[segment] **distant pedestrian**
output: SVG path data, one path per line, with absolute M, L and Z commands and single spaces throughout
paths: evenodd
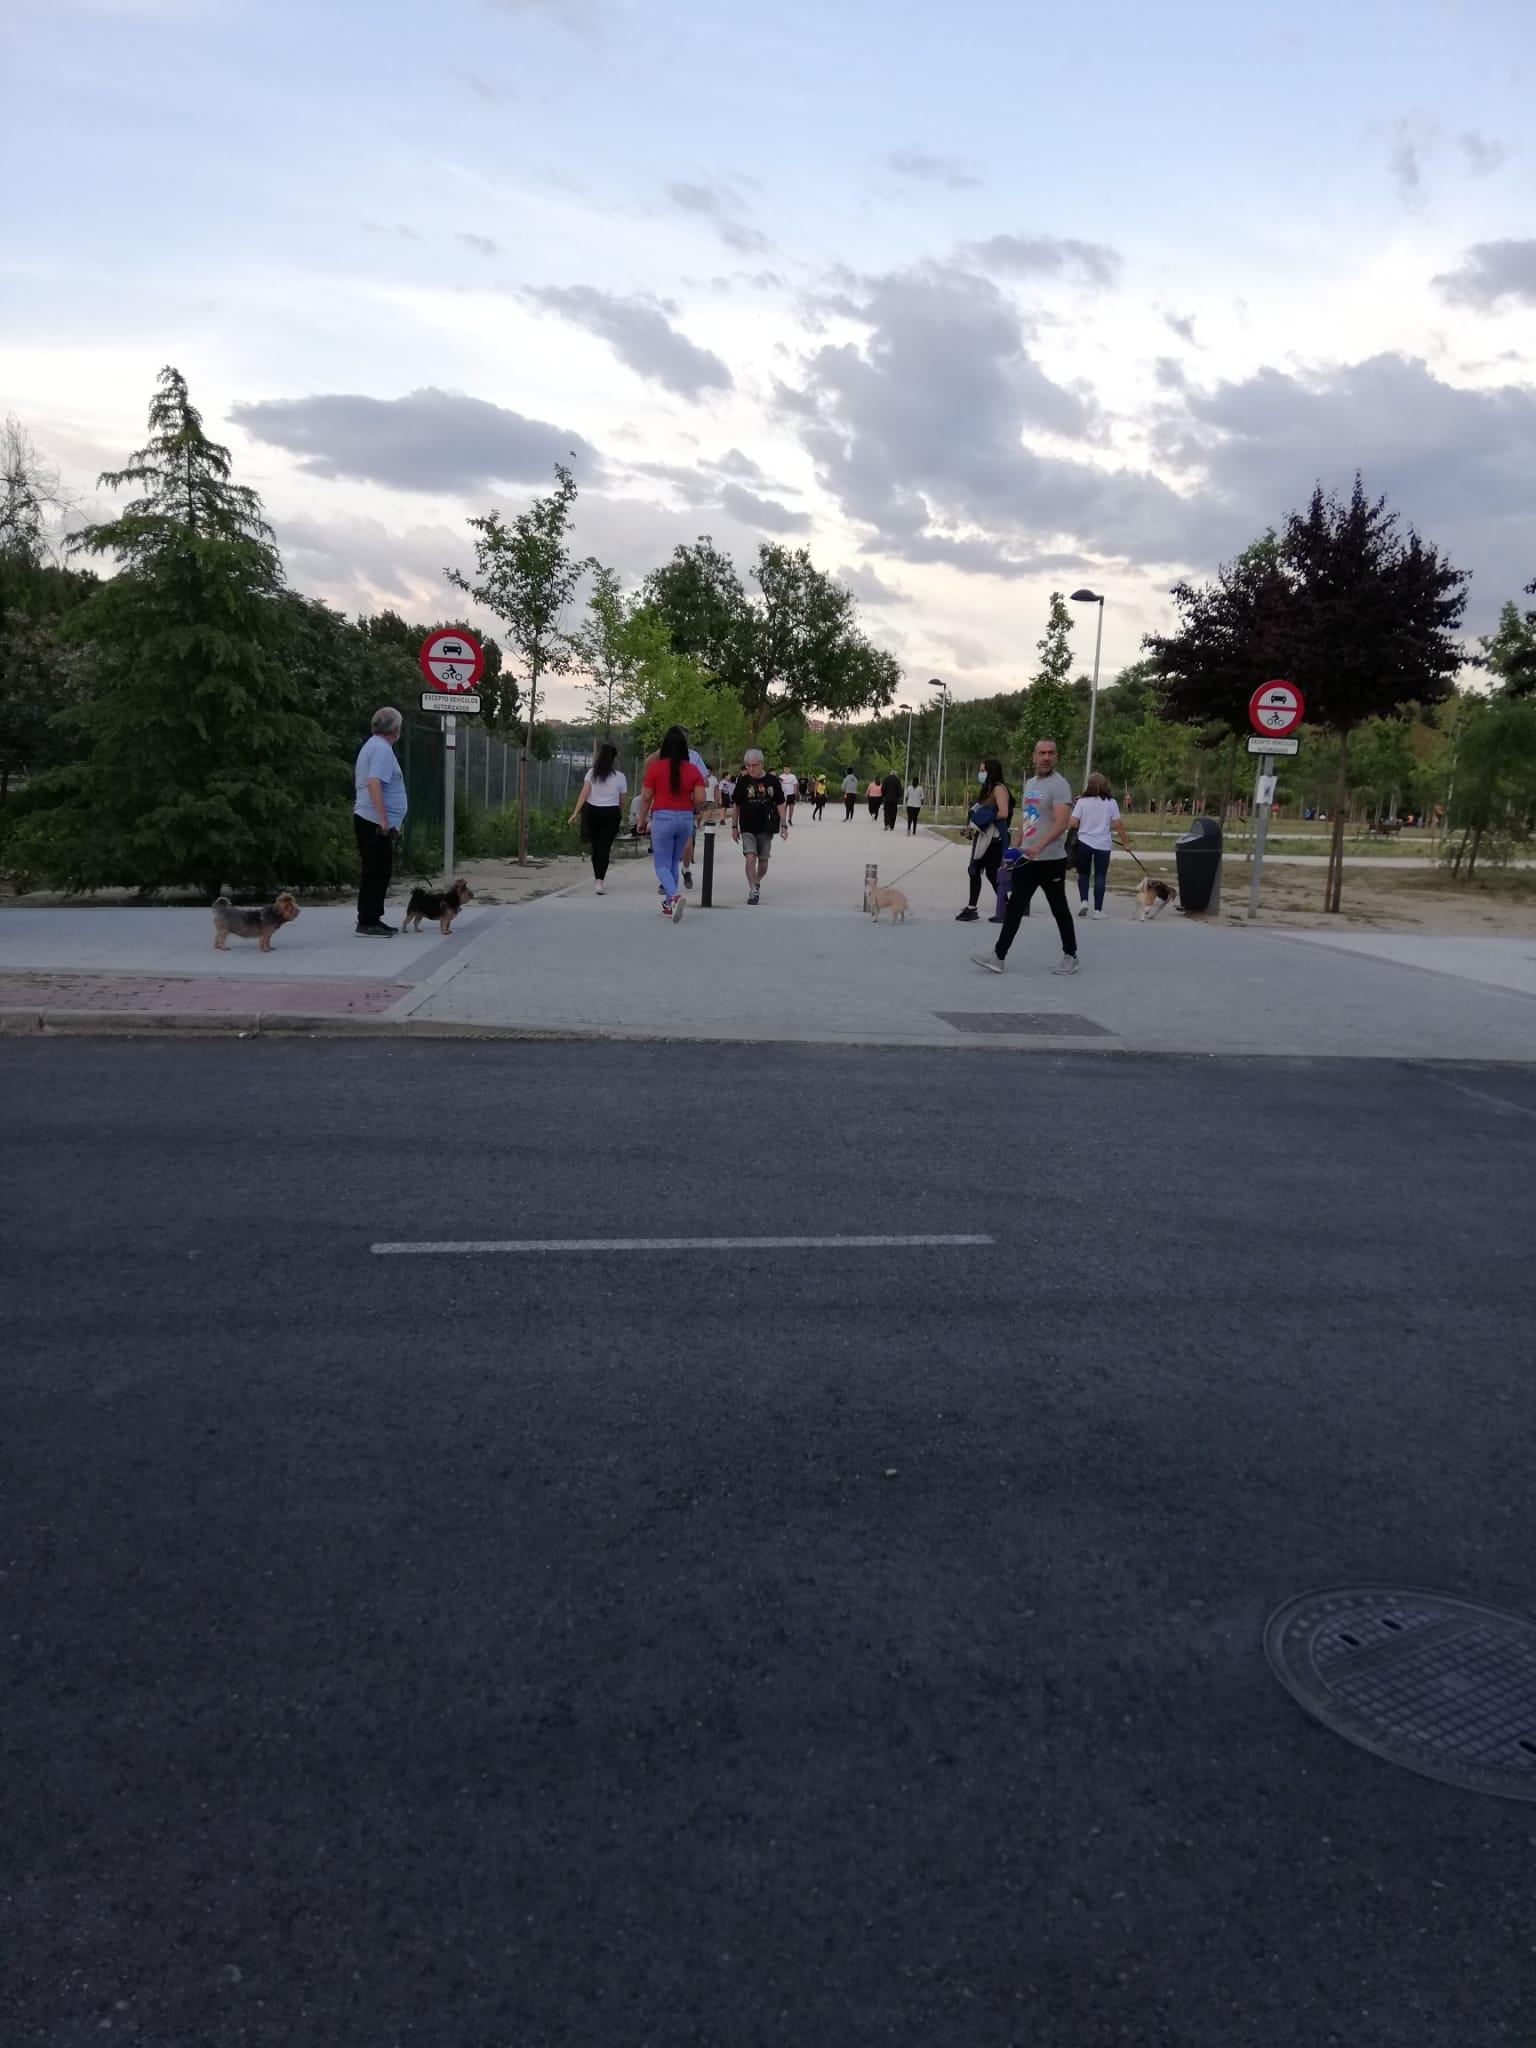
M 1130 851 L 1123 819 L 1107 778 L 1096 771 L 1088 776 L 1082 794 L 1071 811 L 1071 824 L 1077 828 L 1077 876 L 1079 896 L 1078 916 L 1087 916 L 1090 875 L 1093 883 L 1094 918 L 1102 917 L 1112 846 L 1111 833 L 1117 835 L 1124 850 Z
M 894 833 L 903 790 L 902 778 L 892 771 L 884 777 L 881 784 L 881 798 L 885 829 Z
M 706 782 L 706 776 L 690 759 L 686 735 L 679 726 L 668 728 L 655 757 L 646 766 L 642 780 L 642 799 L 638 830 L 644 831 L 648 821 L 651 833 L 653 864 L 661 890 L 663 911 L 675 924 L 682 918 L 684 902 L 679 879 L 680 856 L 693 838 L 695 809 Z
M 792 825 L 799 796 L 799 780 L 795 771 L 789 769 L 781 770 L 779 778 L 784 792 L 787 821 Z
M 969 823 L 973 832 L 968 869 L 968 906 L 956 915 L 959 922 L 977 921 L 977 905 L 984 881 L 994 891 L 1008 844 L 1013 799 L 1004 779 L 1001 764 L 993 757 L 982 762 L 977 772 L 978 794 L 969 811 Z
M 1064 955 L 1053 972 L 1075 975 L 1078 965 L 1075 929 L 1065 896 L 1069 863 L 1064 846 L 1072 809 L 1072 793 L 1067 780 L 1057 772 L 1057 749 L 1055 741 L 1041 738 L 1034 750 L 1034 767 L 1027 780 L 1011 836 L 1020 856 L 1014 865 L 1002 929 L 993 952 L 973 956 L 975 963 L 999 974 L 1036 890 L 1044 893 L 1060 936 Z
M 754 748 L 746 751 L 743 768 L 735 783 L 732 838 L 744 851 L 749 906 L 758 904 L 775 837 L 788 841 L 789 828 L 784 791 L 780 777 L 767 771 L 762 751 Z
M 880 780 L 872 779 L 867 787 L 866 794 L 870 818 L 877 820 L 880 815 L 882 791 Z
M 853 772 L 849 771 L 843 778 L 841 786 L 845 808 L 845 822 L 853 819 L 858 789 L 858 778 Z
M 409 806 L 403 778 L 394 750 L 404 725 L 401 713 L 393 707 L 381 707 L 372 715 L 370 736 L 359 750 L 354 767 L 354 825 L 361 869 L 355 933 L 366 936 L 394 936 L 398 928 L 384 922 L 385 901 L 392 876 L 395 846 Z
M 823 816 L 827 794 L 827 780 L 825 775 L 819 774 L 814 779 L 812 789 L 813 801 L 812 820 L 818 820 Z
M 916 834 L 920 812 L 925 801 L 925 792 L 920 782 L 914 782 L 905 789 L 903 801 L 906 812 L 908 835 L 912 836 Z
M 603 895 L 613 845 L 618 835 L 623 815 L 623 801 L 628 789 L 626 776 L 617 768 L 617 748 L 612 742 L 603 742 L 597 749 L 592 768 L 588 771 L 569 822 L 580 822 L 583 837 L 588 845 L 595 881 L 595 894 Z

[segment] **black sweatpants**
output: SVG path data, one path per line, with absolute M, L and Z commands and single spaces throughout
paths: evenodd
M 1067 900 L 1066 888 L 1069 866 L 1068 860 L 1030 861 L 1021 859 L 1015 866 L 1002 926 L 995 948 L 996 958 L 1005 959 L 1023 919 L 1028 915 L 1030 901 L 1037 889 L 1044 893 L 1059 932 L 1064 953 L 1075 957 L 1077 950 L 1075 928 Z
M 597 881 L 604 881 L 609 865 L 611 852 L 619 831 L 622 813 L 619 805 L 605 807 L 595 806 L 589 802 L 582 807 L 594 876 Z
M 845 809 L 845 821 L 851 820 L 854 815 L 856 799 L 854 795 L 845 795 L 844 799 Z
M 917 828 L 920 810 L 919 806 L 906 806 L 906 815 L 908 822 L 908 832 L 909 836 L 915 835 Z
M 895 831 L 898 808 L 898 802 L 894 800 L 884 800 L 882 805 L 885 829 L 889 831 Z
M 354 823 L 361 867 L 361 877 L 358 897 L 357 920 L 359 925 L 375 924 L 383 921 L 386 896 L 392 876 L 395 832 L 380 832 L 375 820 L 366 819 L 354 813 Z

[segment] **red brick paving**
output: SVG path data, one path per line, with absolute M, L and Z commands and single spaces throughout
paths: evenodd
M 409 984 L 309 979 L 263 979 L 37 972 L 0 974 L 0 1010 L 56 1009 L 224 1014 L 232 1012 L 276 1011 L 320 1016 L 377 1015 L 409 992 Z

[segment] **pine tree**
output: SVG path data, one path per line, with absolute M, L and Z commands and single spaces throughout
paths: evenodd
M 229 451 L 208 439 L 178 370 L 166 368 L 150 405 L 148 441 L 121 471 L 102 474 L 103 488 L 138 487 L 141 493 L 113 519 L 83 529 L 74 545 L 89 554 L 115 558 L 117 569 L 67 621 L 68 634 L 86 648 L 87 700 L 65 716 L 84 742 L 84 759 L 40 778 L 18 837 L 29 863 L 76 886 L 197 884 L 206 890 L 333 878 L 348 867 L 344 763 L 330 750 L 287 658 L 291 621 L 277 555 L 255 491 L 232 482 Z

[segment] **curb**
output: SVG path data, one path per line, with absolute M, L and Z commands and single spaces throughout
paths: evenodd
M 1238 1047 L 1169 1049 L 1131 1046 L 1063 1037 L 913 1038 L 735 1036 L 719 1033 L 684 1034 L 640 1029 L 509 1025 L 465 1020 L 396 1018 L 385 1015 L 332 1017 L 277 1011 L 216 1013 L 52 1009 L 0 1010 L 0 1038 L 44 1037 L 312 1038 L 576 1044 L 656 1044 L 898 1051 L 930 1053 L 1071 1056 L 1110 1061 L 1243 1061 L 1255 1065 L 1354 1065 L 1364 1058 L 1381 1065 L 1428 1066 L 1487 1072 L 1530 1072 L 1536 1057 L 1483 1059 L 1455 1054 L 1256 1052 Z

